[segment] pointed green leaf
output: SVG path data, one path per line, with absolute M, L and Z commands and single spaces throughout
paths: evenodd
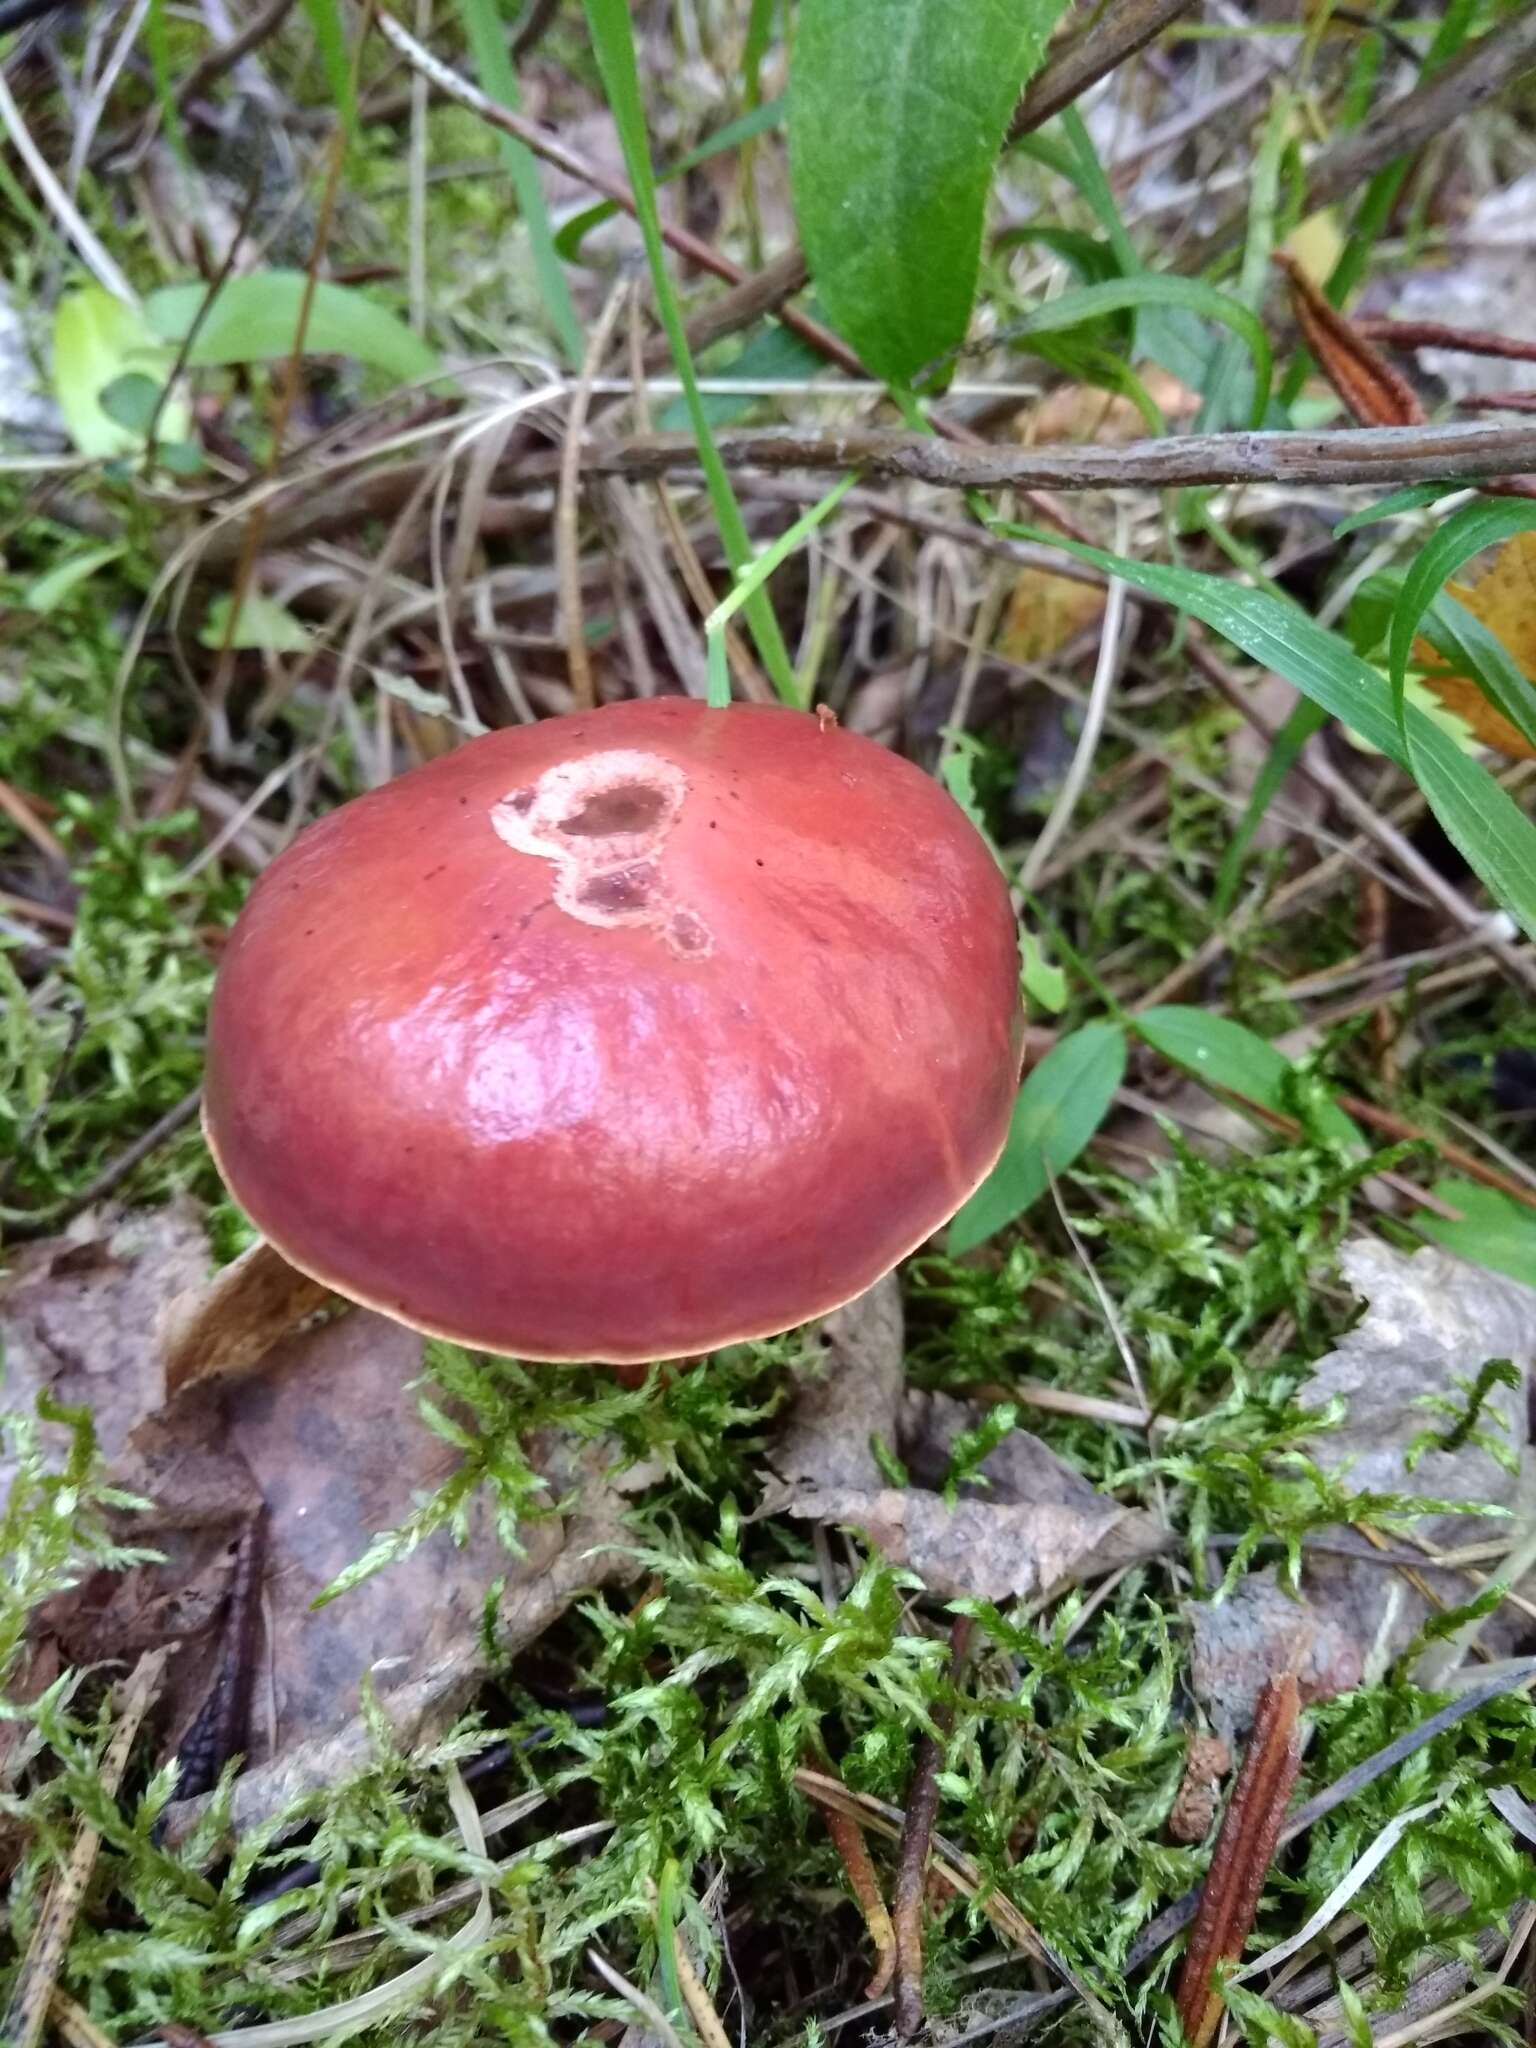
M 801 0 L 789 100 L 791 178 L 797 219 L 817 291 L 831 318 L 876 375 L 901 384 L 964 340 L 975 290 L 987 193 L 1013 106 L 1043 53 L 1063 0 Z
M 1125 1034 L 1117 1024 L 1100 1022 L 1086 1025 L 1060 1040 L 1024 1080 L 1002 1155 L 988 1178 L 959 1211 L 950 1227 L 946 1247 L 955 1255 L 971 1249 L 1017 1217 L 1047 1189 L 1051 1177 L 1072 1165 L 1098 1129 L 1123 1078 L 1126 1059 Z

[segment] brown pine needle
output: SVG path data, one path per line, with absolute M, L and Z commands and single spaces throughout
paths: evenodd
M 1292 1672 L 1270 1682 L 1260 1696 L 1249 1746 L 1219 1833 L 1183 1966 L 1177 2001 L 1179 2017 L 1192 2048 L 1207 2048 L 1220 2020 L 1224 2004 L 1212 1976 L 1218 1964 L 1239 1958 L 1252 1925 L 1300 1762 L 1298 1681 Z

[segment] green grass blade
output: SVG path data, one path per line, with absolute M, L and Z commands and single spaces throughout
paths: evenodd
M 1010 326 L 1006 337 L 1012 341 L 1076 326 L 1120 310 L 1148 308 L 1175 309 L 1215 321 L 1227 327 L 1247 348 L 1254 367 L 1253 426 L 1261 424 L 1268 406 L 1273 367 L 1271 346 L 1261 322 L 1248 306 L 1200 280 L 1144 272 L 1068 291 Z
M 584 352 L 582 330 L 556 246 L 537 166 L 527 146 L 510 135 L 498 135 L 499 148 L 528 230 L 541 299 L 564 356 L 571 367 L 579 367 Z M 458 0 L 461 18 L 480 83 L 487 95 L 511 111 L 520 104 L 519 87 L 496 0 Z
M 301 0 L 311 25 L 339 119 L 349 147 L 355 137 L 357 124 L 356 87 L 353 65 L 338 0 Z
M 713 439 L 685 333 L 681 310 L 666 263 L 627 0 L 584 0 L 605 92 L 619 133 L 656 294 L 658 309 L 683 386 L 708 490 L 731 567 L 737 575 L 749 568 L 753 551 L 739 505 Z M 793 666 L 766 591 L 759 588 L 744 607 L 753 638 L 775 688 L 786 702 L 798 705 L 800 694 Z
M 1340 520 L 1332 530 L 1335 538 L 1342 538 L 1380 521 L 1424 508 L 1465 486 L 1453 483 L 1425 482 L 1404 487 Z
M 1419 1233 L 1462 1257 L 1531 1286 L 1536 1286 L 1536 1213 L 1496 1190 L 1463 1179 L 1442 1179 L 1431 1190 L 1436 1198 L 1461 1212 L 1460 1221 L 1427 1214 L 1414 1219 Z
M 1536 936 L 1536 827 L 1491 774 L 1460 750 L 1451 735 L 1409 702 L 1400 726 L 1389 679 L 1359 657 L 1343 639 L 1318 624 L 1285 598 L 1234 586 L 1214 575 L 1136 561 L 1035 528 L 1001 523 L 998 531 L 1058 547 L 1197 618 L 1257 661 L 1282 676 L 1416 778 L 1443 829 L 1497 901 L 1512 913 L 1525 931 Z
M 1298 759 L 1307 741 L 1327 723 L 1327 713 L 1307 698 L 1302 698 L 1275 736 L 1253 788 L 1244 814 L 1221 862 L 1212 908 L 1213 919 L 1218 923 L 1229 914 L 1241 879 L 1242 867 L 1255 834 L 1277 792 Z

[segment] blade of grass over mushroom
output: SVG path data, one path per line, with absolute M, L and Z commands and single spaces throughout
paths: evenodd
M 1242 878 L 1243 864 L 1256 833 L 1278 791 L 1299 758 L 1308 740 L 1328 723 L 1328 714 L 1308 698 L 1301 698 L 1273 740 L 1255 782 L 1247 806 L 1222 859 L 1212 904 L 1212 915 L 1218 922 L 1229 914 Z
M 813 278 L 830 318 L 877 375 L 904 384 L 964 340 L 977 280 L 986 195 L 1012 109 L 1042 57 L 1063 0 L 974 0 L 962 10 L 933 6 L 930 0 L 804 0 L 799 17 L 789 97 L 790 172 L 796 214 Z
M 1321 1084 L 1308 1085 L 1306 1074 L 1262 1037 L 1236 1021 L 1193 1006 L 1163 1005 L 1134 1014 L 1131 1021 L 1138 1035 L 1166 1058 L 1211 1087 L 1221 1089 L 1309 1125 L 1317 1136 L 1350 1146 L 1364 1147 L 1364 1136 Z
M 219 366 L 289 358 L 299 326 L 308 282 L 303 271 L 275 270 L 228 279 L 198 326 L 188 357 L 190 366 Z M 346 356 L 406 383 L 441 371 L 440 357 L 395 315 L 357 289 L 321 279 L 315 283 L 304 338 L 305 354 Z M 177 345 L 193 330 L 209 294 L 206 285 L 192 283 L 164 287 L 149 295 L 144 308 L 148 325 L 165 343 Z
M 1406 573 L 1392 619 L 1389 638 L 1390 675 L 1393 703 L 1405 750 L 1411 755 L 1412 743 L 1407 722 L 1406 676 L 1414 641 L 1422 620 L 1439 598 L 1447 580 L 1476 554 L 1525 532 L 1536 531 L 1536 506 L 1528 502 L 1478 499 L 1456 510 L 1419 552 Z M 1509 662 L 1483 662 L 1477 677 L 1498 710 L 1528 737 L 1536 737 L 1536 692 Z M 1466 641 L 1466 629 L 1458 617 L 1447 615 L 1458 639 Z M 1476 661 L 1486 629 L 1480 629 L 1470 650 Z
M 544 308 L 569 366 L 579 366 L 583 352 L 582 332 L 552 228 L 537 165 L 527 146 L 511 135 L 499 133 L 498 146 L 526 226 Z M 504 26 L 494 0 L 458 0 L 460 15 L 480 82 L 486 93 L 508 109 L 517 110 L 521 98 Z
M 1528 933 L 1536 934 L 1536 827 L 1484 766 L 1465 755 L 1450 735 L 1413 704 L 1406 705 L 1404 727 L 1398 725 L 1390 682 L 1341 639 L 1284 598 L 1235 586 L 1212 574 L 1140 562 L 1030 526 L 1000 522 L 995 529 L 1009 537 L 1049 544 L 1097 566 L 1198 619 L 1260 663 L 1278 673 L 1397 764 L 1413 773 L 1441 826 L 1497 901 L 1513 914 Z M 1412 758 L 1404 744 L 1404 729 L 1411 736 Z
M 752 550 L 743 515 L 713 439 L 686 336 L 682 312 L 666 263 L 629 11 L 625 0 L 585 0 L 586 13 L 610 110 L 619 133 L 660 314 L 683 386 L 700 460 L 723 543 L 733 571 L 739 574 L 751 564 Z M 777 691 L 790 704 L 798 701 L 798 687 L 791 660 L 766 590 L 757 589 L 744 608 L 755 643 Z
M 1427 1212 L 1414 1218 L 1414 1227 L 1424 1236 L 1464 1258 L 1530 1286 L 1536 1286 L 1536 1215 L 1497 1190 L 1466 1180 L 1448 1178 L 1436 1182 L 1431 1191 L 1438 1200 L 1461 1213 L 1458 1220 Z
M 989 1176 L 958 1212 L 945 1239 L 952 1256 L 970 1250 L 1012 1221 L 1044 1193 L 1052 1177 L 1072 1165 L 1098 1129 L 1124 1076 L 1127 1049 L 1124 1031 L 1115 1023 L 1097 1022 L 1083 1026 L 1059 1041 L 1027 1076 L 1020 1092 L 1002 1155 Z
M 849 474 L 755 558 L 737 580 L 735 588 L 718 604 L 705 621 L 708 660 L 709 702 L 719 709 L 729 702 L 729 682 L 725 659 L 724 627 L 760 591 L 768 578 L 834 510 L 858 480 L 856 474 Z M 797 682 L 792 702 L 799 703 L 803 697 Z

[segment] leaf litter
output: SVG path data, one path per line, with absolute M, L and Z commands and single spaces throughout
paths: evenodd
M 1174 1538 L 1152 1515 L 1103 1495 L 1031 1433 L 1012 1428 L 947 1499 L 943 1488 L 959 1439 L 984 1421 L 986 1409 L 948 1396 L 905 1389 L 903 1330 L 899 1286 L 892 1275 L 828 1320 L 824 1370 L 801 1391 L 769 1461 L 780 1476 L 766 1485 L 758 1510 L 858 1530 L 888 1562 L 911 1569 L 940 1598 L 1039 1598 L 1169 1550 Z M 904 1464 L 913 1483 L 900 1487 L 888 1483 L 874 1447 L 878 1439 Z
M 1473 1601 L 1479 1583 L 1458 1570 L 1436 1568 L 1431 1560 L 1498 1536 L 1528 1565 L 1536 1482 L 1526 1417 L 1536 1346 L 1536 1292 L 1434 1247 L 1406 1254 L 1372 1237 L 1345 1243 L 1339 1259 L 1346 1282 L 1365 1305 L 1360 1321 L 1313 1368 L 1299 1399 L 1326 1424 L 1304 1448 L 1319 1467 L 1363 1492 L 1432 1501 L 1435 1510 L 1399 1518 L 1399 1525 L 1425 1558 L 1403 1570 L 1401 1553 L 1385 1557 L 1352 1528 L 1328 1530 L 1310 1543 L 1294 1590 L 1273 1566 L 1244 1574 L 1226 1596 L 1191 1606 L 1193 1688 L 1222 1736 L 1245 1733 L 1264 1684 L 1290 1670 L 1299 1675 L 1304 1699 L 1329 1699 L 1381 1675 L 1439 1613 Z M 1432 1645 L 1422 1661 L 1421 1683 L 1443 1680 L 1449 1668 L 1444 1645 Z M 1481 1640 L 1503 1649 L 1515 1639 L 1510 1627 L 1492 1614 L 1481 1622 Z M 1502 1361 L 1511 1369 L 1501 1377 L 1486 1369 Z
M 12 1405 L 92 1402 L 112 1482 L 148 1506 L 118 1511 L 123 1541 L 158 1552 L 158 1561 L 90 1576 L 42 1610 L 41 1627 L 70 1664 L 169 1651 L 162 1709 L 170 1755 L 200 1710 L 228 1654 L 221 1626 L 241 1537 L 263 1515 L 262 1619 L 246 1769 L 235 1787 L 231 1817 L 237 1831 L 367 1765 L 375 1737 L 359 1708 L 360 1688 L 370 1688 L 404 1749 L 434 1739 L 461 1713 L 492 1661 L 540 1636 L 576 1597 L 634 1569 L 620 1547 L 622 1496 L 599 1445 L 538 1447 L 551 1509 L 520 1529 L 521 1555 L 509 1557 L 484 1490 L 470 1503 L 461 1542 L 446 1528 L 316 1610 L 317 1599 L 417 1497 L 436 1491 L 460 1461 L 460 1451 L 425 1425 L 407 1391 L 425 1368 L 422 1337 L 363 1309 L 294 1335 L 267 1356 L 260 1374 L 167 1405 L 159 1336 L 161 1303 L 204 1279 L 208 1249 L 193 1205 L 181 1200 L 155 1212 L 87 1215 L 64 1238 L 26 1248 L 0 1291 L 0 1329 Z M 166 1834 L 173 1843 L 195 1822 L 199 1801 L 171 1807 Z M 486 1589 L 500 1580 L 494 1651 L 484 1634 Z

